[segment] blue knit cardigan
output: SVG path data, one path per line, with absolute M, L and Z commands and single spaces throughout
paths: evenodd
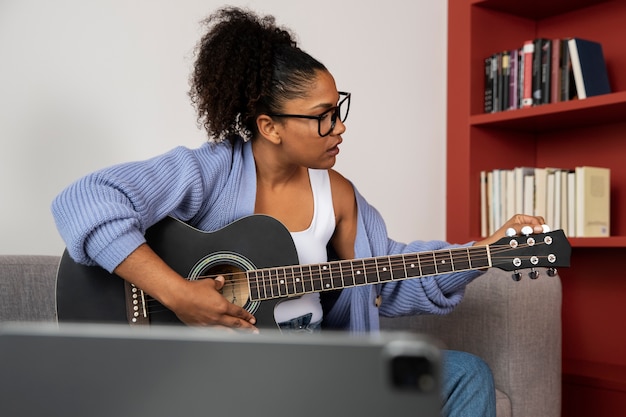
M 52 212 L 59 231 L 72 258 L 80 263 L 100 266 L 111 272 L 133 251 L 145 241 L 144 235 L 147 228 L 169 215 L 180 219 L 201 230 L 213 231 L 254 212 L 256 192 L 256 171 L 250 143 L 238 141 L 235 145 L 225 142 L 219 144 L 207 143 L 196 149 L 178 147 L 163 155 L 144 161 L 125 163 L 101 170 L 80 179 L 67 188 L 55 198 L 52 204 Z M 379 327 L 379 315 L 392 316 L 415 314 L 444 314 L 450 312 L 462 299 L 465 286 L 480 274 L 476 270 L 395 282 L 344 289 L 332 308 L 325 316 L 325 327 L 347 330 L 352 332 L 377 331 Z M 435 250 L 457 246 L 440 241 L 416 241 L 406 245 L 389 239 L 382 216 L 355 190 L 358 207 L 358 226 L 355 247 L 356 258 Z M 379 308 L 375 303 L 376 297 L 383 300 Z

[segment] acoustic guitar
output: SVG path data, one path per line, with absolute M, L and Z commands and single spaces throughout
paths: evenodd
M 318 264 L 300 265 L 295 247 L 288 230 L 276 219 L 263 215 L 252 215 L 238 220 L 215 232 L 201 231 L 169 216 L 147 230 L 146 239 L 151 248 L 175 271 L 190 280 L 208 279 L 221 275 L 227 280 L 221 292 L 229 301 L 244 308 L 257 318 L 257 327 L 275 327 L 273 311 L 276 303 L 283 299 L 314 292 L 332 291 L 356 286 L 376 284 L 470 270 L 478 270 L 493 267 L 513 272 L 513 279 L 520 280 L 520 270 L 531 268 L 530 276 L 536 279 L 538 266 L 548 268 L 548 274 L 553 275 L 557 267 L 569 267 L 571 248 L 562 229 L 546 233 L 502 238 L 494 244 L 360 259 L 332 261 Z M 57 311 L 60 322 L 102 322 L 138 324 L 157 324 L 180 323 L 176 315 L 139 288 L 97 266 L 85 266 L 72 261 L 66 250 L 62 257 L 57 276 Z

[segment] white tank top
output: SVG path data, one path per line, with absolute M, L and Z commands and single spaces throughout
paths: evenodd
M 298 255 L 300 264 L 312 264 L 323 263 L 327 261 L 326 247 L 335 229 L 335 219 L 329 175 L 327 170 L 321 170 L 309 169 L 309 179 L 313 195 L 314 207 L 313 217 L 310 226 L 305 230 L 291 233 Z M 310 322 L 314 323 L 320 321 L 323 317 L 319 293 L 310 293 L 298 298 L 284 300 L 275 307 L 274 316 L 277 323 L 285 322 L 309 313 L 313 314 Z

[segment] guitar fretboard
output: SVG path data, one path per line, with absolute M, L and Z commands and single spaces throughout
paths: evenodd
M 259 301 L 302 294 L 340 289 L 354 286 L 374 284 L 440 274 L 487 268 L 491 266 L 489 248 L 485 246 L 478 246 L 425 252 L 361 259 L 335 261 L 318 264 L 286 266 L 246 271 L 250 289 L 250 300 Z

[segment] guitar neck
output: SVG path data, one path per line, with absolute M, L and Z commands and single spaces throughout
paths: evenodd
M 286 266 L 247 271 L 246 273 L 250 288 L 250 298 L 255 301 L 259 301 L 295 295 L 341 289 L 355 286 L 375 284 L 441 274 L 480 269 L 491 267 L 491 258 L 488 246 L 477 246 L 433 251 L 351 260 L 334 261 L 318 264 Z

